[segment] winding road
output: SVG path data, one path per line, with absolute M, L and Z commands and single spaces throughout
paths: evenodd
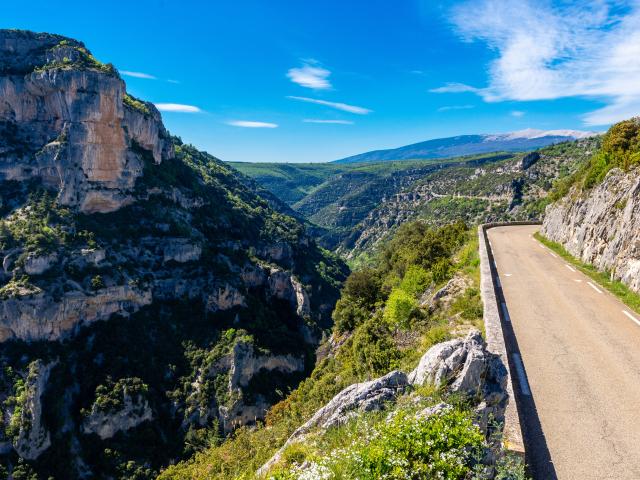
M 540 226 L 510 226 L 489 229 L 488 235 L 499 277 L 498 284 L 505 334 L 510 345 L 510 359 L 527 448 L 527 461 L 536 480 L 559 479 L 592 480 L 640 480 L 640 317 L 589 278 L 576 270 L 531 236 Z

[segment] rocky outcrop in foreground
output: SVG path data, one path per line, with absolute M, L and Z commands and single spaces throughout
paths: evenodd
M 464 395 L 475 403 L 476 421 L 483 432 L 487 435 L 490 421 L 503 422 L 507 398 L 505 391 L 508 372 L 499 357 L 487 351 L 486 346 L 479 331 L 473 330 L 463 339 L 456 339 L 435 345 L 424 354 L 416 368 L 408 374 L 401 371 L 393 371 L 382 377 L 367 382 L 351 385 L 339 393 L 293 433 L 282 448 L 258 470 L 257 475 L 264 476 L 280 459 L 285 449 L 293 443 L 304 441 L 305 436 L 314 429 L 325 429 L 345 423 L 359 413 L 384 409 L 387 405 L 412 388 L 426 384 L 445 386 L 448 392 Z M 423 416 L 437 413 L 448 406 L 439 405 L 421 412 Z
M 640 292 L 640 177 L 637 169 L 626 173 L 616 167 L 610 171 L 602 182 L 589 191 L 579 193 L 574 189 L 564 198 L 558 202 L 547 207 L 544 221 L 541 232 L 547 238 L 562 245 L 569 253 L 585 262 L 593 265 L 600 270 L 610 272 L 613 278 L 620 280 L 636 292 Z

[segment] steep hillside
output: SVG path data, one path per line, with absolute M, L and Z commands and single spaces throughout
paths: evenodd
M 169 468 L 160 476 L 161 480 L 250 478 L 305 479 L 445 478 L 462 480 L 482 471 L 482 478 L 525 479 L 522 465 L 500 450 L 500 421 L 504 406 L 503 364 L 487 353 L 477 329 L 482 323 L 482 306 L 479 294 L 478 249 L 475 231 L 458 222 L 435 230 L 420 223 L 405 224 L 375 260 L 372 267 L 354 271 L 347 280 L 333 317 L 336 321 L 332 335 L 320 350 L 321 359 L 309 378 L 269 412 L 265 424 L 255 429 L 242 428 L 224 442 L 216 441 L 190 461 Z
M 557 186 L 554 198 L 560 198 L 557 202 L 547 207 L 544 223 L 541 232 L 547 238 L 560 244 L 571 254 L 603 271 L 608 272 L 612 279 L 621 281 L 635 291 L 640 293 L 640 253 L 638 249 L 640 230 L 640 178 L 638 174 L 640 167 L 640 117 L 615 124 L 603 138 L 601 147 L 580 170 Z
M 316 344 L 332 324 L 331 315 L 347 267 L 316 245 L 277 199 L 259 197 L 253 182 L 215 158 L 168 135 L 154 106 L 129 96 L 117 70 L 96 60 L 81 42 L 55 35 L 3 30 L 0 34 L 0 255 L 3 259 L 0 274 L 0 478 L 13 471 L 13 478 L 153 478 L 160 467 L 190 455 L 211 439 L 262 418 L 267 409 L 314 368 Z
M 447 158 L 468 155 L 475 155 L 500 151 L 515 152 L 528 151 L 555 144 L 596 135 L 592 132 L 588 132 L 568 130 L 559 130 L 545 131 L 529 129 L 520 131 L 502 134 L 480 135 L 466 135 L 430 140 L 393 149 L 373 151 L 334 161 L 338 164 L 363 163 L 417 159 Z

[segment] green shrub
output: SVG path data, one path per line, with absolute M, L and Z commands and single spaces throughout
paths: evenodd
M 343 290 L 343 294 L 359 301 L 365 307 L 373 307 L 377 301 L 381 299 L 381 295 L 380 291 L 381 285 L 381 281 L 378 271 L 366 267 L 351 273 L 345 282 Z
M 101 275 L 95 275 L 91 280 L 91 288 L 94 290 L 98 290 L 105 287 L 105 284 L 103 279 Z
M 446 280 L 451 276 L 452 264 L 450 258 L 441 258 L 436 261 L 431 268 L 433 279 L 436 284 L 440 284 Z
M 432 282 L 432 277 L 423 267 L 416 265 L 410 265 L 408 268 L 400 284 L 400 289 L 415 297 L 416 297 L 422 294 Z
M 145 115 L 150 115 L 151 111 L 146 103 L 138 99 L 127 93 L 125 93 L 123 97 L 123 103 L 127 106 Z
M 148 385 L 144 383 L 141 379 L 136 377 L 127 378 L 123 378 L 115 382 L 109 377 L 107 377 L 104 384 L 97 386 L 95 392 L 95 397 L 93 407 L 96 411 L 109 413 L 117 411 L 123 407 L 123 401 L 125 394 L 134 399 L 138 396 L 146 397 L 148 393 Z M 89 412 L 85 410 L 83 413 L 88 414 Z
M 640 117 L 633 118 L 614 124 L 603 137 L 601 146 L 588 162 L 574 174 L 556 182 L 550 195 L 551 199 L 555 201 L 565 196 L 575 184 L 581 190 L 592 188 L 601 182 L 612 168 L 620 168 L 626 171 L 635 166 L 640 164 Z
M 364 323 L 355 333 L 352 346 L 353 366 L 354 370 L 361 375 L 376 376 L 387 373 L 395 367 L 400 354 L 392 339 L 391 332 L 386 322 L 382 321 L 379 315 L 375 315 Z
M 357 300 L 347 296 L 342 296 L 337 302 L 332 315 L 336 332 L 340 333 L 352 331 L 368 319 L 371 314 L 371 310 L 362 306 Z
M 404 328 L 408 327 L 411 316 L 414 311 L 417 307 L 417 303 L 413 295 L 400 288 L 396 288 L 390 294 L 385 306 L 383 318 L 388 325 L 395 329 Z
M 464 479 L 471 469 L 474 460 L 483 447 L 483 436 L 479 429 L 473 424 L 471 416 L 468 412 L 454 410 L 440 414 L 420 419 L 399 413 L 389 424 L 383 424 L 377 436 L 369 443 L 362 446 L 354 454 L 353 477 L 364 480 L 385 478 L 390 479 L 410 479 L 437 478 L 451 480 Z

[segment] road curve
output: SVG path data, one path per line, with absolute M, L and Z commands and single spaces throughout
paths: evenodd
M 540 226 L 511 226 L 489 229 L 488 234 L 503 295 L 503 323 L 512 336 L 510 360 L 515 377 L 517 396 L 523 418 L 527 459 L 536 480 L 558 479 L 605 480 L 640 479 L 640 317 L 586 276 L 572 268 L 531 236 Z

